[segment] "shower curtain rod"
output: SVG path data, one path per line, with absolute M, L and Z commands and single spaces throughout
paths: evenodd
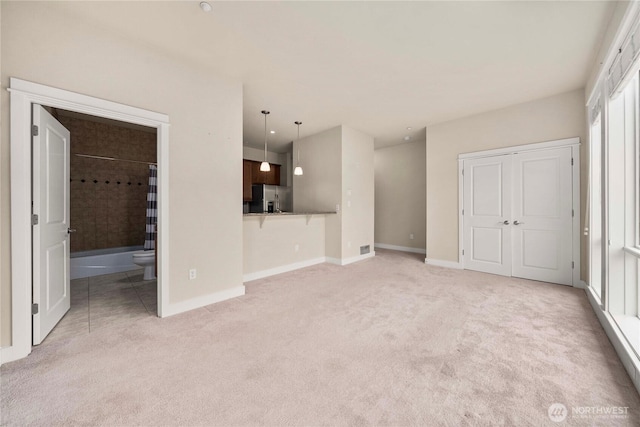
M 157 163 L 153 162 L 148 162 L 135 160 L 123 159 L 117 159 L 119 158 L 101 156 L 82 154 L 77 154 L 77 153 L 74 155 L 81 157 L 97 159 L 101 160 L 116 161 L 130 162 L 135 163 L 139 163 L 151 165 L 156 165 L 157 167 Z

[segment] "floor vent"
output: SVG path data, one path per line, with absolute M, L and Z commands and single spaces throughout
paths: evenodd
M 370 245 L 360 246 L 360 255 L 362 255 L 370 253 Z

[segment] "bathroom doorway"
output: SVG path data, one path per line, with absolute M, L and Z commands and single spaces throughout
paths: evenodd
M 163 317 L 176 312 L 174 305 L 169 304 L 168 295 L 170 275 L 168 262 L 170 245 L 168 209 L 169 197 L 168 179 L 169 119 L 167 115 L 139 108 L 11 77 L 9 79 L 10 105 L 11 221 L 11 345 L 1 348 L 2 363 L 25 357 L 31 353 L 33 333 L 36 296 L 32 286 L 34 267 L 32 240 L 33 224 L 32 192 L 34 182 L 31 174 L 33 149 L 32 144 L 33 119 L 32 110 L 34 105 L 46 106 L 154 128 L 157 132 L 158 180 L 158 233 L 157 268 L 160 273 L 157 277 L 157 316 Z
M 78 113 L 62 109 L 46 107 L 51 116 L 70 132 L 70 204 L 69 226 L 70 266 L 70 309 L 51 331 L 44 342 L 51 342 L 71 336 L 87 333 L 109 326 L 125 325 L 148 316 L 157 316 L 157 284 L 155 264 L 156 211 L 157 135 L 154 128 Z M 34 333 L 34 344 L 40 343 Z

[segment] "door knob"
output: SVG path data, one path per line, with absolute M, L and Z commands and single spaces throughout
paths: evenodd
M 516 220 L 515 222 L 514 220 L 514 225 L 521 225 L 525 224 L 523 222 L 519 222 Z
M 68 228 L 67 231 L 68 235 L 69 234 L 76 232 L 76 229 Z
M 504 220 L 506 221 L 503 221 L 504 226 L 505 225 L 509 225 L 510 224 L 508 220 Z

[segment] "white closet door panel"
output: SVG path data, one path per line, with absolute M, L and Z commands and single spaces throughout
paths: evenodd
M 465 267 L 469 269 L 503 275 L 511 275 L 511 242 L 509 220 L 510 222 L 511 191 L 510 187 L 511 163 L 510 156 L 498 156 L 493 158 L 472 159 L 464 161 L 464 212 L 463 216 L 464 246 L 465 250 L 464 257 Z
M 512 218 L 513 259 L 512 276 L 568 285 L 572 284 L 572 181 L 571 147 L 513 154 L 513 213 Z

